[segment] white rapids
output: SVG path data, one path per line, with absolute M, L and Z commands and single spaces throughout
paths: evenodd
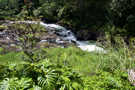
M 75 36 L 71 31 L 72 30 L 67 30 L 67 29 L 59 25 L 55 24 L 48 24 L 43 22 L 33 21 L 15 21 L 18 23 L 26 23 L 35 24 L 39 24 L 43 26 L 48 30 L 53 30 L 51 31 L 57 30 L 57 34 L 61 36 L 64 40 L 68 40 L 67 41 L 76 43 L 77 47 L 79 47 L 81 50 L 91 52 L 99 52 L 106 53 L 106 52 L 103 48 L 99 47 L 95 44 L 93 43 L 94 44 L 90 44 L 86 41 L 78 41 Z M 13 23 L 15 22 L 11 22 L 9 23 Z M 43 40 L 41 41 L 45 41 L 47 40 Z M 60 42 L 59 40 L 58 42 Z

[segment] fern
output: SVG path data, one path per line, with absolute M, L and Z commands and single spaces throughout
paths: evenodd
M 34 85 L 33 88 L 29 89 L 32 90 L 42 90 L 41 87 Z
M 1 82 L 0 83 L 0 89 L 3 90 L 17 90 L 17 85 L 16 87 L 17 83 L 16 80 L 18 79 L 16 78 L 12 78 L 8 79 L 10 78 L 6 78 Z
M 38 85 L 43 88 L 47 90 L 53 90 L 55 88 L 55 84 L 57 77 L 57 73 L 56 75 L 55 70 L 46 70 L 46 72 L 44 72 L 44 76 L 39 76 L 38 79 Z
M 21 80 L 18 80 L 18 84 L 19 88 L 25 90 L 23 89 L 27 89 L 31 87 L 32 87 L 33 82 L 31 78 L 21 78 Z
M 20 80 L 17 78 L 6 78 L 1 82 L 0 83 L 0 89 L 3 90 L 20 90 L 21 89 L 22 90 L 30 88 L 32 84 L 32 80 L 29 78 L 21 78 L 21 80 Z

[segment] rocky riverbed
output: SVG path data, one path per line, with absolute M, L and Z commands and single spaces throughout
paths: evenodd
M 53 47 L 63 47 L 61 48 L 67 47 L 71 45 L 75 45 L 81 49 L 85 51 L 90 51 L 88 52 L 95 51 L 100 51 L 105 52 L 103 48 L 99 47 L 94 44 L 90 44 L 84 41 L 78 41 L 74 34 L 74 33 L 71 32 L 71 30 L 67 30 L 67 29 L 61 26 L 54 24 L 47 24 L 43 22 L 31 21 L 3 21 L 2 23 L 1 21 L 0 36 L 0 46 L 6 48 L 8 49 L 6 50 L 15 50 L 20 51 L 21 49 L 22 48 L 17 48 L 18 46 L 21 42 L 19 40 L 20 36 L 18 36 L 24 33 L 17 34 L 13 32 L 15 31 L 11 28 L 8 28 L 12 26 L 12 24 L 16 24 L 14 23 L 21 24 L 39 24 L 45 28 L 46 30 L 47 31 L 38 33 L 39 35 L 39 41 L 38 41 L 36 46 L 37 48 L 44 47 L 48 47 L 46 48 Z

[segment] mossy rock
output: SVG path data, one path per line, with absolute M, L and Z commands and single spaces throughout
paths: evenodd
M 6 28 L 8 27 L 4 25 L 0 25 L 0 30 L 8 29 Z

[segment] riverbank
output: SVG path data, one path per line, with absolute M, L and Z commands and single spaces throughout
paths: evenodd
M 2 24 L 1 32 L 0 37 L 1 38 L 0 43 L 4 47 L 0 49 L 0 63 L 1 61 L 0 68 L 1 66 L 0 75 L 1 79 L 0 83 L 0 88 L 3 88 L 4 86 L 3 82 L 7 81 L 7 83 L 11 83 L 8 81 L 12 81 L 12 83 L 24 82 L 23 79 L 29 84 L 27 88 L 32 89 L 36 88 L 45 89 L 51 90 L 52 89 L 58 89 L 63 88 L 63 85 L 69 84 L 70 86 L 65 88 L 68 90 L 73 89 L 84 90 L 95 89 L 99 90 L 104 89 L 117 89 L 117 90 L 121 89 L 125 90 L 129 89 L 134 89 L 133 75 L 130 72 L 134 66 L 134 57 L 132 57 L 133 53 L 126 44 L 122 42 L 122 38 L 117 38 L 119 39 L 117 43 L 121 44 L 116 44 L 115 48 L 111 46 L 109 39 L 106 42 L 106 48 L 107 52 L 105 52 L 103 48 L 99 47 L 95 44 L 84 41 L 78 41 L 74 34 L 69 30 L 61 26 L 54 24 L 49 24 L 41 22 L 29 21 L 12 21 Z M 14 88 L 21 88 L 25 89 L 25 84 L 17 85 L 19 86 L 14 86 Z M 5 52 L 4 46 L 11 46 L 20 50 L 16 51 L 16 49 L 7 48 Z M 6 68 L 8 70 L 3 72 Z M 50 87 L 48 83 L 52 84 Z M 47 84 L 46 80 L 49 80 Z M 57 82 L 58 83 L 54 83 L 54 81 Z M 36 85 L 38 87 L 33 87 Z
M 14 25 L 14 24 L 18 24 L 22 24 L 22 25 L 21 27 L 21 25 L 20 26 L 19 28 L 22 27 L 23 26 L 24 27 L 25 28 L 28 25 L 32 24 L 34 25 L 38 25 L 40 26 L 46 30 L 39 32 L 37 33 L 40 34 L 40 37 L 36 36 L 39 38 L 39 42 L 37 42 L 37 47 L 43 46 L 42 47 L 46 46 L 50 47 L 48 46 L 55 46 L 66 47 L 70 45 L 76 44 L 77 46 L 78 47 L 82 49 L 83 50 L 89 51 L 89 52 L 93 51 L 102 52 L 106 52 L 103 50 L 104 49 L 95 45 L 97 44 L 91 44 L 81 41 L 77 41 L 77 39 L 74 34 L 75 33 L 71 32 L 73 30 L 68 30 L 65 28 L 59 25 L 55 24 L 50 24 L 44 23 L 40 21 L 39 22 L 37 21 L 6 21 L 3 23 L 3 27 L 5 27 L 5 30 L 2 30 L 1 33 L 1 42 L 2 44 L 6 44 L 10 46 L 14 46 L 19 43 L 19 38 L 21 37 L 17 36 L 23 34 L 23 32 L 19 32 L 15 30 L 17 27 L 13 28 Z M 25 30 L 22 31 L 26 31 L 29 32 L 30 30 L 29 31 Z M 26 25 L 26 26 L 24 26 L 23 25 L 24 24 Z M 40 28 L 38 26 L 36 27 Z M 34 30 L 37 31 L 39 30 Z M 15 29 L 13 30 L 11 29 Z M 17 32 L 19 33 L 16 33 Z

